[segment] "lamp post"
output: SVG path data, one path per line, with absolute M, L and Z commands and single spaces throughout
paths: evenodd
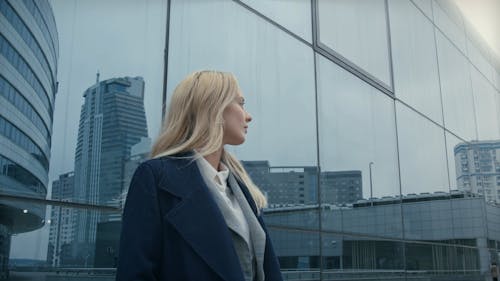
M 372 174 L 372 164 L 373 166 L 374 162 L 369 162 L 369 172 L 370 188 L 370 202 L 371 204 L 369 205 L 373 206 L 373 191 Z

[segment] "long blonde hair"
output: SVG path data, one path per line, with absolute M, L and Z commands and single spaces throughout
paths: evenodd
M 163 123 L 162 130 L 152 148 L 151 157 L 156 158 L 194 150 L 195 148 L 203 156 L 211 154 L 220 149 L 223 144 L 223 111 L 237 96 L 240 90 L 236 78 L 230 73 L 215 71 L 198 71 L 189 75 L 176 86 L 170 101 L 167 116 Z M 247 186 L 258 208 L 264 208 L 267 204 L 267 200 L 260 190 L 252 181 L 240 162 L 232 155 L 223 149 L 221 161 Z

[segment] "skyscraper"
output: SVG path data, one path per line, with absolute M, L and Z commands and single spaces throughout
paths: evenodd
M 123 185 L 124 195 L 128 190 L 131 180 L 138 166 L 149 158 L 150 150 L 151 152 L 152 140 L 149 138 L 141 138 L 141 141 L 131 147 L 130 156 L 126 160 L 124 164 L 124 168 Z M 125 200 L 124 196 L 119 200 L 118 205 L 119 207 L 123 208 Z
M 32 0 L 14 1 L 1 0 L 0 5 L 0 19 L 1 23 L 0 36 L 0 140 L 0 196 L 28 197 L 40 199 L 45 199 L 47 192 L 48 175 L 50 155 L 54 102 L 57 86 L 58 37 L 52 9 L 47 0 L 36 1 Z M 22 201 L 15 201 L 0 198 L 0 280 L 7 276 L 7 265 L 9 257 L 11 235 L 35 230 L 44 225 L 45 207 Z
M 486 201 L 493 201 L 500 202 L 500 141 L 473 141 L 470 143 L 461 143 L 455 146 L 454 150 L 457 181 L 458 189 L 468 191 L 478 194 L 484 195 Z
M 101 216 L 101 222 L 97 224 L 94 267 L 116 267 L 119 245 L 121 225 L 121 213 L 115 213 L 104 216 Z M 131 180 L 138 166 L 149 158 L 149 154 L 151 150 L 151 138 L 141 138 L 141 141 L 131 147 L 130 154 L 125 161 L 123 165 L 123 195 L 107 203 L 107 205 L 115 206 L 120 208 L 124 207 L 125 200 Z
M 75 200 L 91 204 L 104 204 L 120 197 L 123 191 L 124 167 L 125 160 L 129 157 L 131 147 L 140 141 L 141 137 L 147 137 L 147 127 L 143 102 L 144 92 L 144 80 L 140 77 L 134 77 L 115 78 L 99 82 L 99 75 L 96 84 L 86 90 L 83 95 L 85 100 L 81 110 L 75 160 Z M 88 266 L 93 264 L 96 230 L 97 224 L 101 219 L 101 215 L 96 211 L 82 211 L 77 214 L 75 246 L 79 249 L 79 263 Z
M 50 228 L 49 241 L 47 255 L 47 263 L 53 266 L 67 265 L 71 264 L 70 246 L 74 239 L 76 210 L 72 208 L 57 206 L 52 206 L 50 220 Z M 63 201 L 71 201 L 74 196 L 74 172 L 69 172 L 59 176 L 59 179 L 55 180 L 52 185 L 52 199 Z

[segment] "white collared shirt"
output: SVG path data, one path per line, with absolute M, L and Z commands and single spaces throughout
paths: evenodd
M 229 170 L 221 161 L 220 164 L 221 171 L 217 171 L 205 158 L 200 155 L 196 160 L 202 176 L 206 183 L 210 182 L 215 185 L 207 184 L 210 189 L 216 188 L 216 190 L 212 190 L 220 194 L 224 201 L 230 208 L 237 219 L 241 228 L 245 240 L 251 242 L 250 235 L 250 230 L 247 222 L 240 205 L 227 184 L 227 180 L 229 176 Z

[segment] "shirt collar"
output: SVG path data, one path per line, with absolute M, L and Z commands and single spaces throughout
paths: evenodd
M 229 170 L 226 165 L 222 162 L 221 161 L 219 165 L 221 169 L 221 171 L 217 171 L 203 156 L 198 153 L 197 154 L 197 161 L 199 164 L 200 169 L 202 174 L 205 178 L 210 180 L 216 183 L 217 186 L 220 186 L 225 189 L 227 181 L 229 174 Z

